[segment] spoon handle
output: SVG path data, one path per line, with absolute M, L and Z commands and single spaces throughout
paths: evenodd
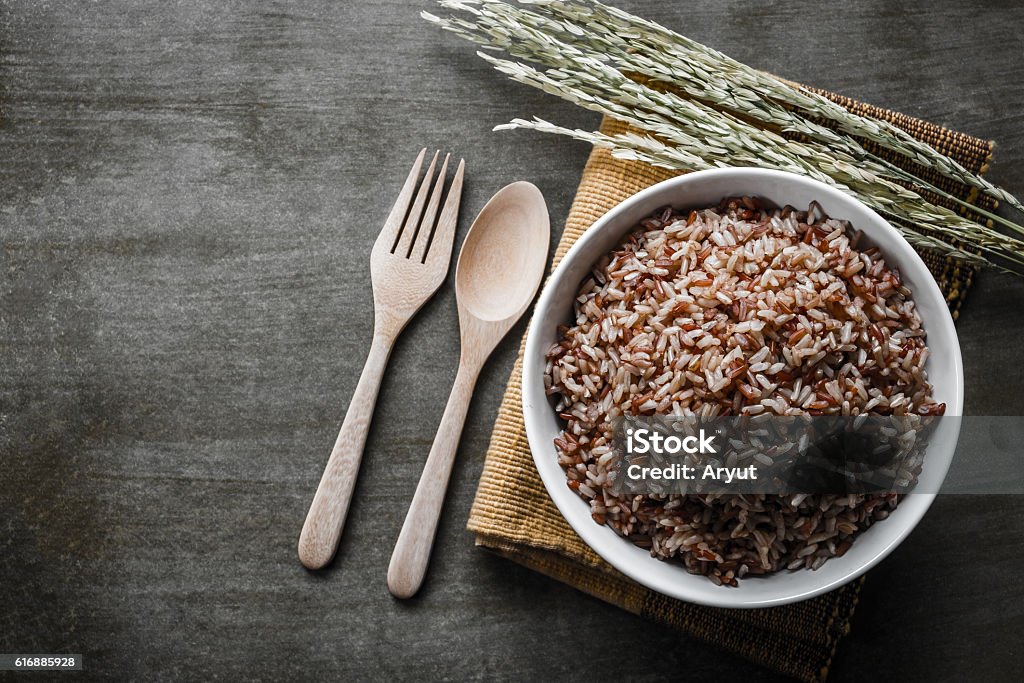
M 468 367 L 465 362 L 461 362 L 446 408 L 390 561 L 387 578 L 389 591 L 397 598 L 410 598 L 419 590 L 425 575 L 462 429 L 480 367 Z
M 382 377 L 394 342 L 394 336 L 375 332 L 367 359 L 303 526 L 298 546 L 299 560 L 308 569 L 319 569 L 329 563 L 336 551 L 351 500 Z

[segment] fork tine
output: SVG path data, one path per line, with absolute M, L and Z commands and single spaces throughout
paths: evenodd
M 386 220 L 377 241 L 386 245 L 389 251 L 393 249 L 400 235 L 403 221 L 408 209 L 426 150 L 424 147 L 418 155 L 393 207 Z
M 428 259 L 435 261 L 440 259 L 449 260 L 451 255 L 461 196 L 465 163 L 461 158 L 452 182 L 447 197 L 431 239 L 426 246 L 426 251 L 420 262 L 426 263 Z
M 451 154 L 446 154 L 425 212 L 415 235 L 414 241 L 406 256 L 423 263 L 434 231 L 437 213 L 446 178 L 447 168 Z
M 421 182 L 410 210 L 397 241 L 391 252 L 397 255 L 407 255 L 411 249 L 414 243 L 420 219 L 431 185 L 436 164 L 439 154 L 439 149 L 435 154 Z

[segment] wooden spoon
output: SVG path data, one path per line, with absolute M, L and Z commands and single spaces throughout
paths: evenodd
M 456 288 L 461 336 L 460 364 L 446 408 L 390 562 L 387 587 L 395 597 L 408 598 L 417 592 L 424 578 L 460 436 L 475 383 L 484 363 L 495 347 L 521 316 L 533 299 L 544 272 L 549 242 L 549 216 L 543 196 L 532 183 L 517 182 L 504 187 L 485 205 L 471 227 L 461 249 L 456 272 Z

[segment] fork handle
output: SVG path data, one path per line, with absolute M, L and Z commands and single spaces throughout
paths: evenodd
M 479 364 L 462 362 L 460 366 L 438 430 L 390 561 L 387 578 L 389 590 L 396 598 L 411 598 L 420 588 L 425 575 L 460 437 L 475 383 L 480 370 Z
M 395 336 L 375 332 L 362 372 L 303 526 L 298 545 L 298 553 L 301 564 L 310 569 L 319 569 L 329 563 L 336 551 L 352 496 L 383 373 L 395 340 Z

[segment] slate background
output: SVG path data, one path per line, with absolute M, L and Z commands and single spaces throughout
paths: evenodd
M 502 344 L 483 373 L 467 424 L 427 584 L 414 602 L 392 601 L 384 584 L 387 562 L 444 404 L 457 361 L 456 312 L 451 278 L 400 339 L 384 384 L 339 559 L 326 573 L 307 573 L 294 558 L 298 531 L 362 363 L 372 324 L 367 256 L 388 204 L 420 146 L 443 147 L 465 156 L 469 168 L 459 238 L 491 193 L 516 178 L 534 181 L 546 194 L 555 230 L 566 215 L 586 154 L 586 145 L 522 132 L 492 133 L 491 126 L 531 113 L 569 125 L 594 127 L 597 117 L 498 77 L 466 45 L 417 18 L 426 3 L 2 0 L 0 15 L 0 652 L 83 652 L 90 679 L 287 678 L 612 679 L 708 678 L 774 680 L 771 674 L 478 550 L 464 527 L 493 419 L 522 325 Z M 1024 196 L 1024 7 L 996 2 L 714 2 L 620 1 L 621 6 L 666 23 L 755 66 L 999 141 L 991 179 Z M 1024 501 L 1017 497 L 943 497 L 911 537 L 869 576 L 851 636 L 838 654 L 831 681 L 852 681 L 875 675 L 907 680 L 1006 679 L 1024 664 L 1020 634 L 1024 626 Z M 1022 281 L 986 273 L 971 292 L 958 325 L 967 375 L 967 410 L 974 414 L 1021 414 Z

